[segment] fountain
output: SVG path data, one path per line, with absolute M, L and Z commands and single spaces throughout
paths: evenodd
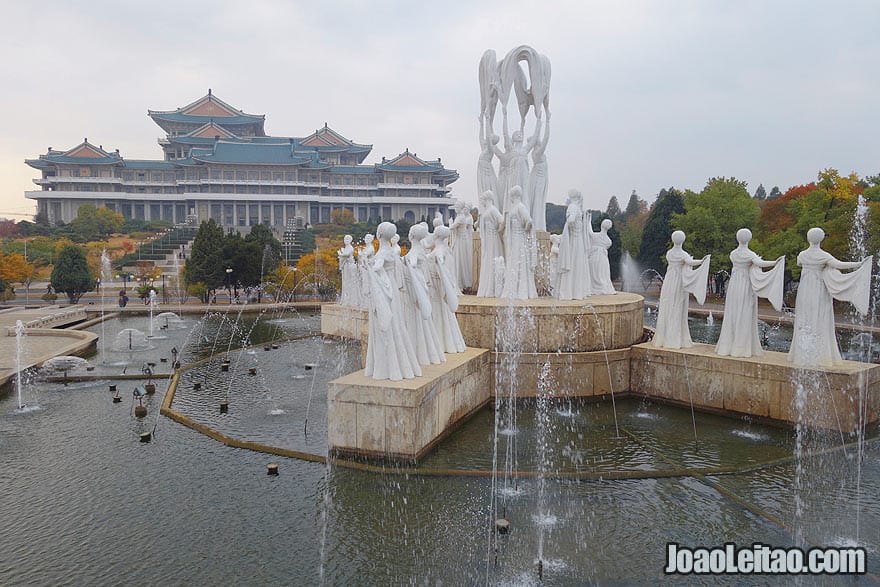
M 21 320 L 17 320 L 15 326 L 16 348 L 16 358 L 15 362 L 16 378 L 16 389 L 18 401 L 18 409 L 21 410 L 25 407 L 22 396 L 23 380 L 23 359 L 25 327 Z
M 152 348 L 148 341 L 147 337 L 144 332 L 133 328 L 126 328 L 121 330 L 116 336 L 112 349 L 115 351 L 140 351 Z

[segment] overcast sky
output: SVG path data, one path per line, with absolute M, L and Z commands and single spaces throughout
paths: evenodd
M 751 193 L 760 184 L 785 188 L 810 181 L 826 166 L 863 175 L 880 173 L 880 143 L 877 130 L 880 108 L 880 1 L 656 1 L 486 2 L 280 1 L 72 2 L 3 2 L 4 31 L 0 38 L 0 217 L 34 213 L 34 202 L 23 197 L 38 174 L 22 162 L 54 148 L 67 150 L 86 138 L 128 158 L 160 158 L 159 129 L 146 115 L 147 109 L 171 110 L 195 100 L 212 88 L 216 96 L 249 113 L 265 114 L 267 134 L 304 136 L 326 123 L 352 140 L 375 145 L 367 164 L 408 149 L 429 160 L 437 157 L 461 174 L 452 193 L 476 204 L 479 95 L 476 68 L 485 49 L 494 49 L 500 58 L 516 45 L 527 44 L 548 56 L 552 64 L 549 201 L 562 202 L 569 188 L 582 190 L 588 207 L 603 209 L 613 194 L 624 204 L 632 190 L 651 202 L 662 187 L 700 189 L 711 176 L 734 176 L 748 182 Z

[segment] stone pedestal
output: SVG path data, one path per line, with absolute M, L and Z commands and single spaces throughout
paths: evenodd
M 335 303 L 321 305 L 321 332 L 326 335 L 356 340 L 366 343 L 368 336 L 368 313 L 366 309 L 345 306 Z
M 692 398 L 696 409 L 723 412 L 729 415 L 745 414 L 791 423 L 800 421 L 808 427 L 855 432 L 859 426 L 859 405 L 865 408 L 867 426 L 880 419 L 880 366 L 864 363 L 848 361 L 832 368 L 816 370 L 794 368 L 787 360 L 787 354 L 767 351 L 761 357 L 743 358 L 722 357 L 714 354 L 714 345 L 697 344 L 688 350 L 655 349 L 649 342 L 631 348 L 630 391 L 688 406 Z M 803 414 L 798 414 L 794 402 L 798 386 L 805 390 L 806 408 Z
M 514 301 L 496 298 L 481 298 L 474 296 L 461 296 L 456 314 L 465 342 L 469 346 L 505 351 L 505 338 L 520 351 L 546 353 L 599 351 L 626 348 L 638 342 L 643 336 L 644 299 L 636 294 L 622 292 L 617 294 L 592 296 L 585 300 L 565 301 L 548 298 Z M 499 330 L 509 332 L 510 337 L 497 337 Z
M 447 363 L 423 367 L 423 377 L 398 381 L 378 380 L 366 377 L 361 370 L 330 382 L 328 388 L 328 442 L 331 453 L 403 460 L 416 460 L 469 416 L 488 402 L 490 397 L 490 353 L 483 349 L 468 348 L 464 353 L 446 354 Z

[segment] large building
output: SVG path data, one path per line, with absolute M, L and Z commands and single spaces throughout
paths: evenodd
M 49 148 L 47 153 L 25 162 L 42 173 L 35 182 L 42 190 L 25 192 L 53 224 L 71 222 L 82 204 L 102 205 L 131 219 L 197 223 L 212 218 L 227 229 L 247 230 L 260 222 L 280 231 L 285 227 L 307 223 L 329 222 L 332 210 L 347 207 L 359 221 L 374 219 L 418 221 L 432 218 L 437 210 L 445 214 L 452 202 L 449 185 L 459 177 L 455 170 L 444 168 L 440 160 L 424 160 L 408 151 L 374 164 L 363 164 L 373 146 L 352 142 L 326 125 L 306 137 L 268 137 L 264 131 L 265 115 L 248 114 L 220 100 L 209 90 L 207 95 L 186 106 L 172 111 L 148 111 L 148 115 L 167 135 L 158 141 L 164 153 L 164 160 L 132 160 L 86 140 L 65 152 Z

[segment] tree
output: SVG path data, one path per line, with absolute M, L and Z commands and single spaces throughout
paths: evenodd
M 203 283 L 210 289 L 214 289 L 223 285 L 226 277 L 223 255 L 224 239 L 223 229 L 211 219 L 202 223 L 194 239 L 191 253 L 185 265 L 187 284 Z
M 637 191 L 633 190 L 624 212 L 624 219 L 628 222 L 630 218 L 647 212 L 647 204 L 637 195 Z
M 737 246 L 736 233 L 740 228 L 754 229 L 760 215 L 760 211 L 757 201 L 752 198 L 746 189 L 746 182 L 730 178 L 711 178 L 700 194 L 689 191 L 684 196 L 685 212 L 672 214 L 671 225 L 675 229 L 684 231 L 688 237 L 686 250 L 696 258 L 711 254 L 711 270 L 730 269 L 729 252 Z
M 612 196 L 609 201 L 605 213 L 604 212 L 605 217 L 609 218 L 615 223 L 619 222 L 622 216 L 622 212 L 617 199 L 616 196 Z
M 757 200 L 765 200 L 767 197 L 765 189 L 761 183 L 755 190 L 754 197 Z
M 675 213 L 681 213 L 685 211 L 682 193 L 672 187 L 667 190 L 662 189 L 653 205 L 646 221 L 638 254 L 637 260 L 640 266 L 646 269 L 654 269 L 661 273 L 665 273 L 665 266 L 664 259 L 672 230 L 670 223 L 671 216 Z
M 83 241 L 97 240 L 120 230 L 124 221 L 122 214 L 111 211 L 105 207 L 96 208 L 93 204 L 85 204 L 78 208 L 76 218 L 71 222 L 70 227 L 74 235 Z
M 545 219 L 547 231 L 556 233 L 560 233 L 564 227 L 566 215 L 567 206 L 554 204 L 549 202 L 545 204 Z
M 0 255 L 0 280 L 10 283 L 20 283 L 24 284 L 30 281 L 34 277 L 35 268 L 33 264 L 27 262 L 22 254 L 12 253 L 14 254 Z
M 333 224 L 340 225 L 349 225 L 354 224 L 356 220 L 352 210 L 345 208 L 338 208 L 331 211 L 330 217 Z
M 95 288 L 95 279 L 89 268 L 85 253 L 80 247 L 73 245 L 67 245 L 60 252 L 50 277 L 50 283 L 56 292 L 62 292 L 66 294 L 71 304 L 76 304 L 83 294 Z
M 781 194 L 781 192 L 778 186 L 774 186 L 771 190 L 768 199 L 773 199 L 778 198 Z
M 335 249 L 329 247 L 325 247 L 303 256 L 297 261 L 297 272 L 296 279 L 301 291 L 307 291 L 311 290 L 324 299 L 331 298 L 341 287 L 341 278 L 338 268 L 338 260 Z
M 244 239 L 246 243 L 255 243 L 261 252 L 261 258 L 259 264 L 261 271 L 261 275 L 265 275 L 275 269 L 280 262 L 282 246 L 280 242 L 275 237 L 271 229 L 261 223 L 253 227 L 248 235 Z

